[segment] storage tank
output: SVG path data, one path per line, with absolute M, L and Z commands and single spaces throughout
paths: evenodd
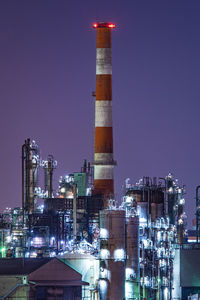
M 114 299 L 123 300 L 124 298 L 125 271 L 125 256 L 126 258 L 125 249 L 125 210 L 114 210 L 108 209 L 106 210 L 100 211 L 100 267 L 99 286 L 100 300 L 107 300 Z

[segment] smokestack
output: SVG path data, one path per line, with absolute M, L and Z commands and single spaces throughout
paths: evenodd
M 114 193 L 114 180 L 113 171 L 115 163 L 113 157 L 113 140 L 112 117 L 112 63 L 111 40 L 111 29 L 116 27 L 111 23 L 104 23 L 100 22 L 93 24 L 93 28 L 97 29 L 97 38 L 96 61 L 96 90 L 95 113 L 95 146 L 94 169 L 94 195 L 101 195 L 105 198 L 113 197 Z

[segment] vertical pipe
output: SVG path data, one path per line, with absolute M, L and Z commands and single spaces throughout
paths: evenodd
M 32 214 L 34 210 L 34 190 L 35 186 L 34 177 L 34 171 L 32 162 L 33 156 L 33 150 L 31 146 L 30 139 L 27 139 L 25 143 L 26 145 L 25 163 L 26 169 L 26 197 L 25 210 L 30 214 Z
M 115 25 L 110 23 L 96 23 L 92 26 L 97 29 L 97 38 L 96 61 L 96 90 L 95 113 L 95 145 L 94 168 L 94 195 L 102 195 L 104 198 L 113 197 L 114 193 L 114 183 L 113 168 L 115 164 L 113 157 L 113 140 L 112 117 L 112 63 L 111 40 L 111 29 L 115 27 Z
M 200 185 L 196 187 L 196 241 L 198 244 L 199 240 L 199 215 L 200 217 L 199 209 L 200 211 L 199 206 L 200 202 L 198 194 L 200 187 Z
M 25 143 L 22 147 L 22 208 L 23 222 L 23 226 L 24 228 L 24 224 L 25 210 L 25 200 L 24 185 L 24 158 L 25 160 L 24 153 L 26 144 L 25 146 Z
M 73 233 L 74 241 L 76 241 L 77 235 L 77 186 L 75 183 L 73 186 Z

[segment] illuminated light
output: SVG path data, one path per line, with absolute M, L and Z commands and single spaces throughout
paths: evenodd
M 28 252 L 27 253 L 26 251 L 25 256 L 27 259 L 30 255 L 30 253 Z
M 108 239 L 109 237 L 109 233 L 107 229 L 103 228 L 101 228 L 100 231 L 100 238 L 104 239 Z
M 12 239 L 11 236 L 7 236 L 6 239 L 7 243 L 10 243 Z
M 150 279 L 149 276 L 145 276 L 147 277 L 144 277 L 144 285 L 148 287 L 151 285 Z
M 61 193 L 65 193 L 66 189 L 64 187 L 60 189 Z
M 101 249 L 100 252 L 100 258 L 103 259 L 108 259 L 110 256 L 110 251 L 106 249 Z
M 56 252 L 54 251 L 52 252 L 50 252 L 50 257 L 55 257 L 56 256 Z
M 90 187 L 86 189 L 86 196 L 91 196 L 92 190 Z
M 143 245 L 145 249 L 147 248 L 148 244 L 147 240 L 145 238 L 143 241 Z
M 160 267 L 163 268 L 166 266 L 166 261 L 164 259 L 160 259 L 159 262 Z
M 66 195 L 67 198 L 72 199 L 73 199 L 73 192 L 72 191 L 68 191 Z
M 132 282 L 125 282 L 125 298 L 128 299 L 135 299 L 134 296 L 134 286 Z
M 55 237 L 51 237 L 50 240 L 50 244 L 52 247 L 55 243 Z
M 111 28 L 115 28 L 115 24 L 109 24 L 108 27 Z
M 115 261 L 123 261 L 125 258 L 125 253 L 123 249 L 116 249 L 114 252 L 114 257 Z
M 30 253 L 30 258 L 36 258 L 37 257 L 37 253 L 35 251 Z
M 144 247 L 144 249 L 150 249 L 152 246 L 152 241 L 148 239 L 144 239 L 142 240 Z
M 110 23 L 98 22 L 100 23 L 95 23 L 93 24 L 93 28 L 108 28 L 112 29 L 115 28 L 115 24 L 114 23 Z
M 44 239 L 41 237 L 34 237 L 32 241 L 31 240 L 31 245 L 34 245 L 36 247 L 41 247 L 44 243 Z
M 147 223 L 147 219 L 143 217 L 141 217 L 140 219 L 139 217 L 139 222 L 142 223 Z
M 170 194 L 173 193 L 173 188 L 171 186 L 168 190 L 168 191 Z
M 159 230 L 157 233 L 157 240 L 160 241 L 161 241 L 161 232 Z
M 145 284 L 143 285 L 147 286 L 151 286 L 151 281 L 149 277 L 147 276 L 145 277 L 143 279 L 143 276 L 140 280 L 141 285 Z
M 104 279 L 109 279 L 110 275 L 109 277 L 110 274 L 108 273 L 110 273 L 107 269 L 101 268 L 100 269 L 100 277 Z
M 183 198 L 179 200 L 180 205 L 184 205 L 185 203 L 185 199 Z
M 184 223 L 182 219 L 179 219 L 178 222 L 179 225 L 182 225 Z
M 164 295 L 165 299 L 168 299 L 168 288 L 166 286 L 164 290 Z
M 196 243 L 196 237 L 188 237 L 188 241 L 187 239 L 188 243 Z
M 100 279 L 99 282 L 99 288 L 101 293 L 105 293 L 107 289 L 107 284 L 106 280 L 102 279 Z
M 125 272 L 126 276 L 126 280 L 131 280 L 135 278 L 136 278 L 136 274 L 134 270 L 131 268 L 126 268 Z
M 133 199 L 133 197 L 129 196 L 127 196 L 126 199 L 126 203 L 132 203 Z

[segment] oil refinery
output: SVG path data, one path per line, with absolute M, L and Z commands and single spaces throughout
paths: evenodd
M 145 176 L 132 183 L 128 177 L 124 183 L 124 190 L 122 199 L 115 199 L 114 184 L 114 169 L 117 163 L 114 158 L 113 143 L 112 98 L 112 58 L 111 33 L 116 24 L 100 22 L 93 25 L 97 35 L 96 62 L 95 123 L 95 140 L 93 161 L 84 160 L 83 164 L 77 172 L 61 176 L 57 186 L 53 186 L 54 169 L 59 165 L 52 154 L 42 160 L 39 147 L 36 142 L 28 138 L 22 146 L 21 155 L 22 201 L 17 208 L 12 209 L 8 208 L 0 215 L 0 270 L 0 285 L 5 286 L 4 294 L 0 295 L 1 299 L 14 299 L 15 292 L 21 293 L 20 299 L 68 299 L 113 300 L 151 299 L 160 300 L 183 299 L 197 299 L 200 292 L 200 272 L 198 268 L 200 253 L 199 235 L 200 211 L 198 189 L 196 199 L 197 204 L 196 221 L 197 226 L 195 239 L 193 243 L 189 242 L 187 230 L 187 217 L 184 210 L 185 198 L 185 189 L 171 173 L 152 178 Z M 72 270 L 70 274 L 79 278 L 76 284 L 67 284 L 74 292 L 72 297 L 61 278 L 58 283 L 51 283 L 56 288 L 52 291 L 48 282 L 30 275 L 36 272 L 36 267 L 26 272 L 25 264 L 33 265 L 37 263 L 42 269 L 45 264 L 58 266 L 62 269 L 61 261 Z M 15 276 L 19 275 L 23 278 L 6 289 L 5 274 Z M 20 269 L 19 264 L 23 262 L 21 274 L 11 272 L 11 261 L 14 267 Z M 40 172 L 44 175 L 44 187 L 40 186 L 38 178 Z M 73 285 L 79 290 L 74 291 Z

